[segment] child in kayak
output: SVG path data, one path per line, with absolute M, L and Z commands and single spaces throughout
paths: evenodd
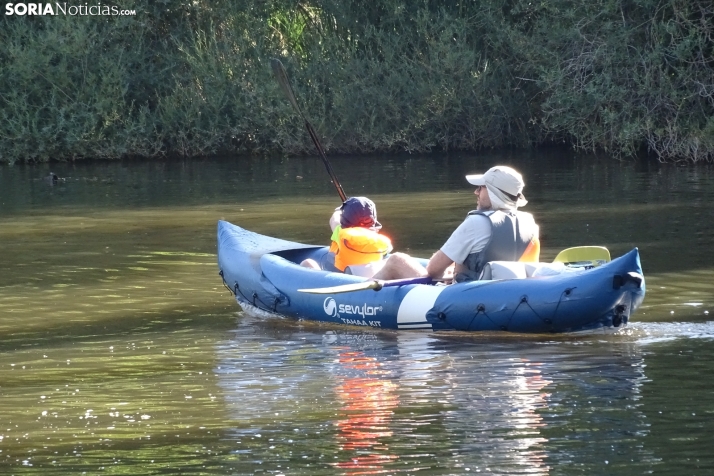
M 344 272 L 369 277 L 381 269 L 385 255 L 392 250 L 391 240 L 379 232 L 382 226 L 377 220 L 376 206 L 373 201 L 365 197 L 350 197 L 339 207 L 335 211 L 329 221 L 332 232 L 330 249 L 323 262 L 319 264 L 313 259 L 305 259 L 300 265 L 310 268 Z

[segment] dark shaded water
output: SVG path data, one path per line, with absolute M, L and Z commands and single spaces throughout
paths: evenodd
M 523 170 L 529 206 L 541 225 L 544 260 L 568 246 L 592 244 L 608 246 L 614 257 L 638 245 L 649 289 L 643 306 L 623 333 L 597 337 L 482 335 L 377 332 L 276 319 L 264 321 L 244 316 L 218 278 L 215 260 L 215 226 L 218 218 L 282 238 L 319 243 L 328 241 L 327 217 L 339 201 L 318 159 L 220 159 L 187 162 L 56 164 L 51 169 L 66 180 L 53 186 L 42 180 L 48 166 L 0 168 L 0 474 L 41 474 L 397 474 L 710 474 L 714 469 L 709 425 L 714 415 L 714 392 L 707 377 L 714 369 L 714 325 L 708 316 L 714 302 L 713 170 L 609 161 L 560 152 L 524 155 L 331 159 L 347 193 L 372 197 L 378 203 L 380 220 L 398 248 L 426 257 L 436 250 L 473 204 L 472 191 L 462 176 L 504 162 Z

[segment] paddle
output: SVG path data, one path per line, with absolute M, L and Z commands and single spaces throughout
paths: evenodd
M 579 246 L 565 249 L 560 252 L 552 262 L 560 262 L 571 267 L 578 267 L 599 266 L 611 261 L 609 250 L 607 248 L 599 246 Z
M 342 202 L 346 202 L 346 196 L 341 185 L 334 172 L 318 139 L 316 132 L 306 117 L 302 112 L 297 103 L 296 99 L 289 82 L 286 71 L 281 62 L 277 59 L 271 59 L 271 65 L 276 78 L 278 82 L 283 90 L 289 101 L 304 121 L 309 134 L 339 195 Z
M 398 286 L 414 284 L 432 284 L 434 281 L 429 277 L 419 277 L 417 278 L 407 278 L 383 281 L 379 280 L 370 280 L 361 282 L 322 288 L 315 288 L 297 289 L 298 292 L 317 294 L 335 294 L 373 289 L 372 290 L 378 291 L 385 287 Z M 607 248 L 595 246 L 581 246 L 566 249 L 560 252 L 553 261 L 556 262 L 562 262 L 568 266 L 575 267 L 598 266 L 610 261 L 610 254 Z
M 358 291 L 371 289 L 377 291 L 385 287 L 400 286 L 414 284 L 433 284 L 432 278 L 428 277 L 409 278 L 390 280 L 372 280 L 368 281 L 322 288 L 302 289 L 296 290 L 299 292 L 315 294 L 334 294 Z

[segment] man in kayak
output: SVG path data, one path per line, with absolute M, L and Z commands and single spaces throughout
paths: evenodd
M 320 265 L 313 259 L 305 259 L 300 265 L 311 268 L 333 271 L 349 272 L 369 277 L 381 267 L 377 264 L 393 249 L 389 238 L 379 233 L 382 226 L 377 220 L 376 207 L 372 200 L 365 197 L 350 197 L 342 205 L 336 209 L 329 221 L 332 231 L 330 251 Z
M 425 268 L 415 259 L 403 253 L 393 253 L 382 267 L 372 278 L 382 280 L 429 276 L 435 279 L 453 279 L 457 282 L 478 280 L 485 264 L 490 261 L 526 261 L 537 262 L 539 258 L 540 246 L 538 235 L 539 230 L 532 215 L 517 209 L 528 202 L 522 194 L 525 185 L 520 173 L 508 166 L 495 166 L 483 174 L 467 175 L 466 180 L 471 184 L 476 186 L 475 194 L 478 201 L 477 210 L 471 211 L 442 247 L 431 258 Z

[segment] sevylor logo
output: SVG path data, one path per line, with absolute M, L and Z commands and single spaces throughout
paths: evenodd
M 324 310 L 327 315 L 331 317 L 338 317 L 336 301 L 332 298 L 328 298 L 324 300 L 323 306 Z
M 326 314 L 331 317 L 340 317 L 341 314 L 350 315 L 360 315 L 363 319 L 367 316 L 375 316 L 377 312 L 383 310 L 382 306 L 368 306 L 366 303 L 361 305 L 339 304 L 334 300 L 336 299 L 329 297 L 331 298 L 326 298 L 323 304 L 323 308 Z

